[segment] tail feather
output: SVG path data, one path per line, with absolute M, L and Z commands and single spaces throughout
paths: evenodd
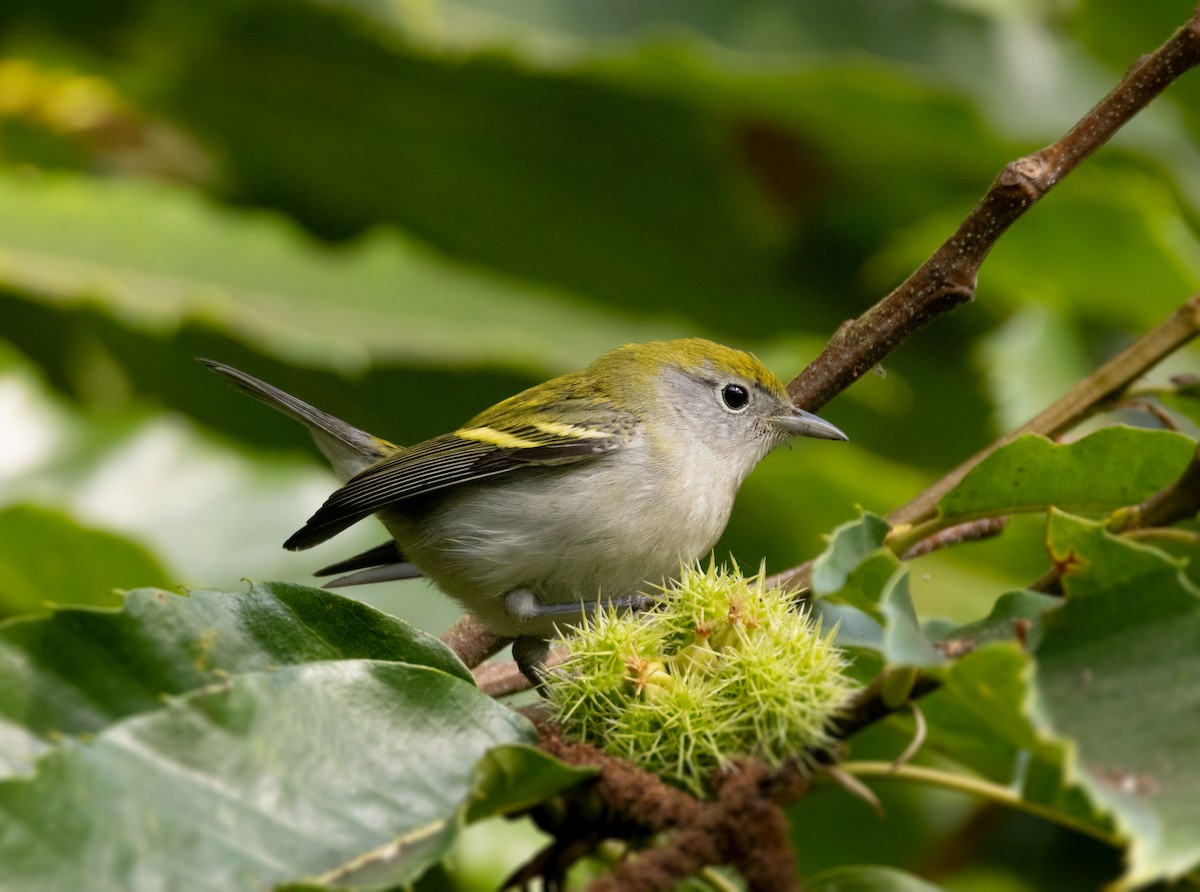
M 416 578 L 423 576 L 423 572 L 414 564 L 405 559 L 396 541 L 389 541 L 367 551 L 318 570 L 313 575 L 319 577 L 346 573 L 324 585 L 326 589 L 385 581 Z
M 330 462 L 335 473 L 343 480 L 347 480 L 366 467 L 393 453 L 399 448 L 310 405 L 295 397 L 257 378 L 231 366 L 211 359 L 197 358 L 201 363 L 220 375 L 237 389 L 262 402 L 307 427 L 317 446 Z
M 316 571 L 312 574 L 317 577 L 321 577 L 406 562 L 397 542 L 393 540 L 389 541 L 352 557 L 339 561 Z

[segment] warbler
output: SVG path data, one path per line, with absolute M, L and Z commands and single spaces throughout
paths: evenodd
M 348 572 L 329 587 L 425 576 L 499 635 L 514 638 L 513 654 L 522 671 L 534 681 L 558 625 L 577 624 L 583 614 L 603 604 L 634 608 L 646 603 L 647 593 L 679 572 L 681 566 L 708 553 L 725 528 L 740 483 L 770 450 L 794 435 L 836 440 L 848 439 L 837 427 L 794 405 L 780 381 L 753 355 L 700 338 L 624 345 L 604 355 L 585 368 L 534 386 L 480 413 L 457 430 L 405 448 L 369 434 L 239 370 L 212 360 L 200 360 L 245 392 L 305 425 L 343 483 L 284 545 L 296 551 L 321 543 L 372 514 L 380 519 L 393 541 L 316 572 L 317 577 Z

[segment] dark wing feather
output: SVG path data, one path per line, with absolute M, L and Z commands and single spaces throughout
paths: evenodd
M 590 459 L 623 446 L 634 426 L 630 417 L 611 409 L 601 412 L 590 403 L 585 424 L 557 420 L 548 426 L 563 429 L 558 433 L 531 425 L 503 432 L 491 427 L 468 428 L 426 441 L 367 467 L 330 496 L 323 506 L 284 544 L 287 549 L 301 550 L 323 542 L 367 516 L 401 501 L 533 466 L 549 466 Z M 494 435 L 493 441 L 476 438 L 481 430 Z M 524 445 L 510 446 L 499 444 L 518 441 Z

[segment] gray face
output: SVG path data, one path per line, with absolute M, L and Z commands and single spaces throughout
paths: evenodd
M 726 463 L 726 471 L 740 480 L 768 452 L 791 434 L 775 420 L 791 411 L 791 404 L 755 382 L 728 372 L 670 370 L 664 376 L 663 398 L 669 407 L 666 416 L 674 420 L 674 434 L 683 440 L 681 452 L 707 452 Z

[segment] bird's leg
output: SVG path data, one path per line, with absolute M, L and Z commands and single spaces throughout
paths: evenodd
M 528 589 L 520 588 L 509 592 L 505 598 L 505 607 L 507 614 L 521 621 L 560 616 L 590 614 L 605 605 L 622 609 L 643 610 L 653 602 L 653 598 L 639 593 L 613 598 L 600 598 L 589 601 L 543 603 Z M 532 682 L 539 693 L 546 697 L 543 675 L 550 642 L 544 638 L 535 636 L 518 636 L 512 644 L 513 657 L 523 675 Z
M 618 597 L 568 602 L 542 603 L 530 590 L 521 588 L 510 591 L 505 598 L 505 609 L 510 616 L 518 620 L 529 620 L 576 614 L 582 615 L 592 613 L 601 607 L 611 606 L 620 609 L 644 610 L 654 601 L 652 597 L 638 593 Z
M 512 645 L 512 655 L 520 671 L 533 685 L 542 698 L 547 696 L 544 680 L 545 664 L 549 651 L 550 644 L 547 639 L 535 636 L 522 636 L 516 638 Z

